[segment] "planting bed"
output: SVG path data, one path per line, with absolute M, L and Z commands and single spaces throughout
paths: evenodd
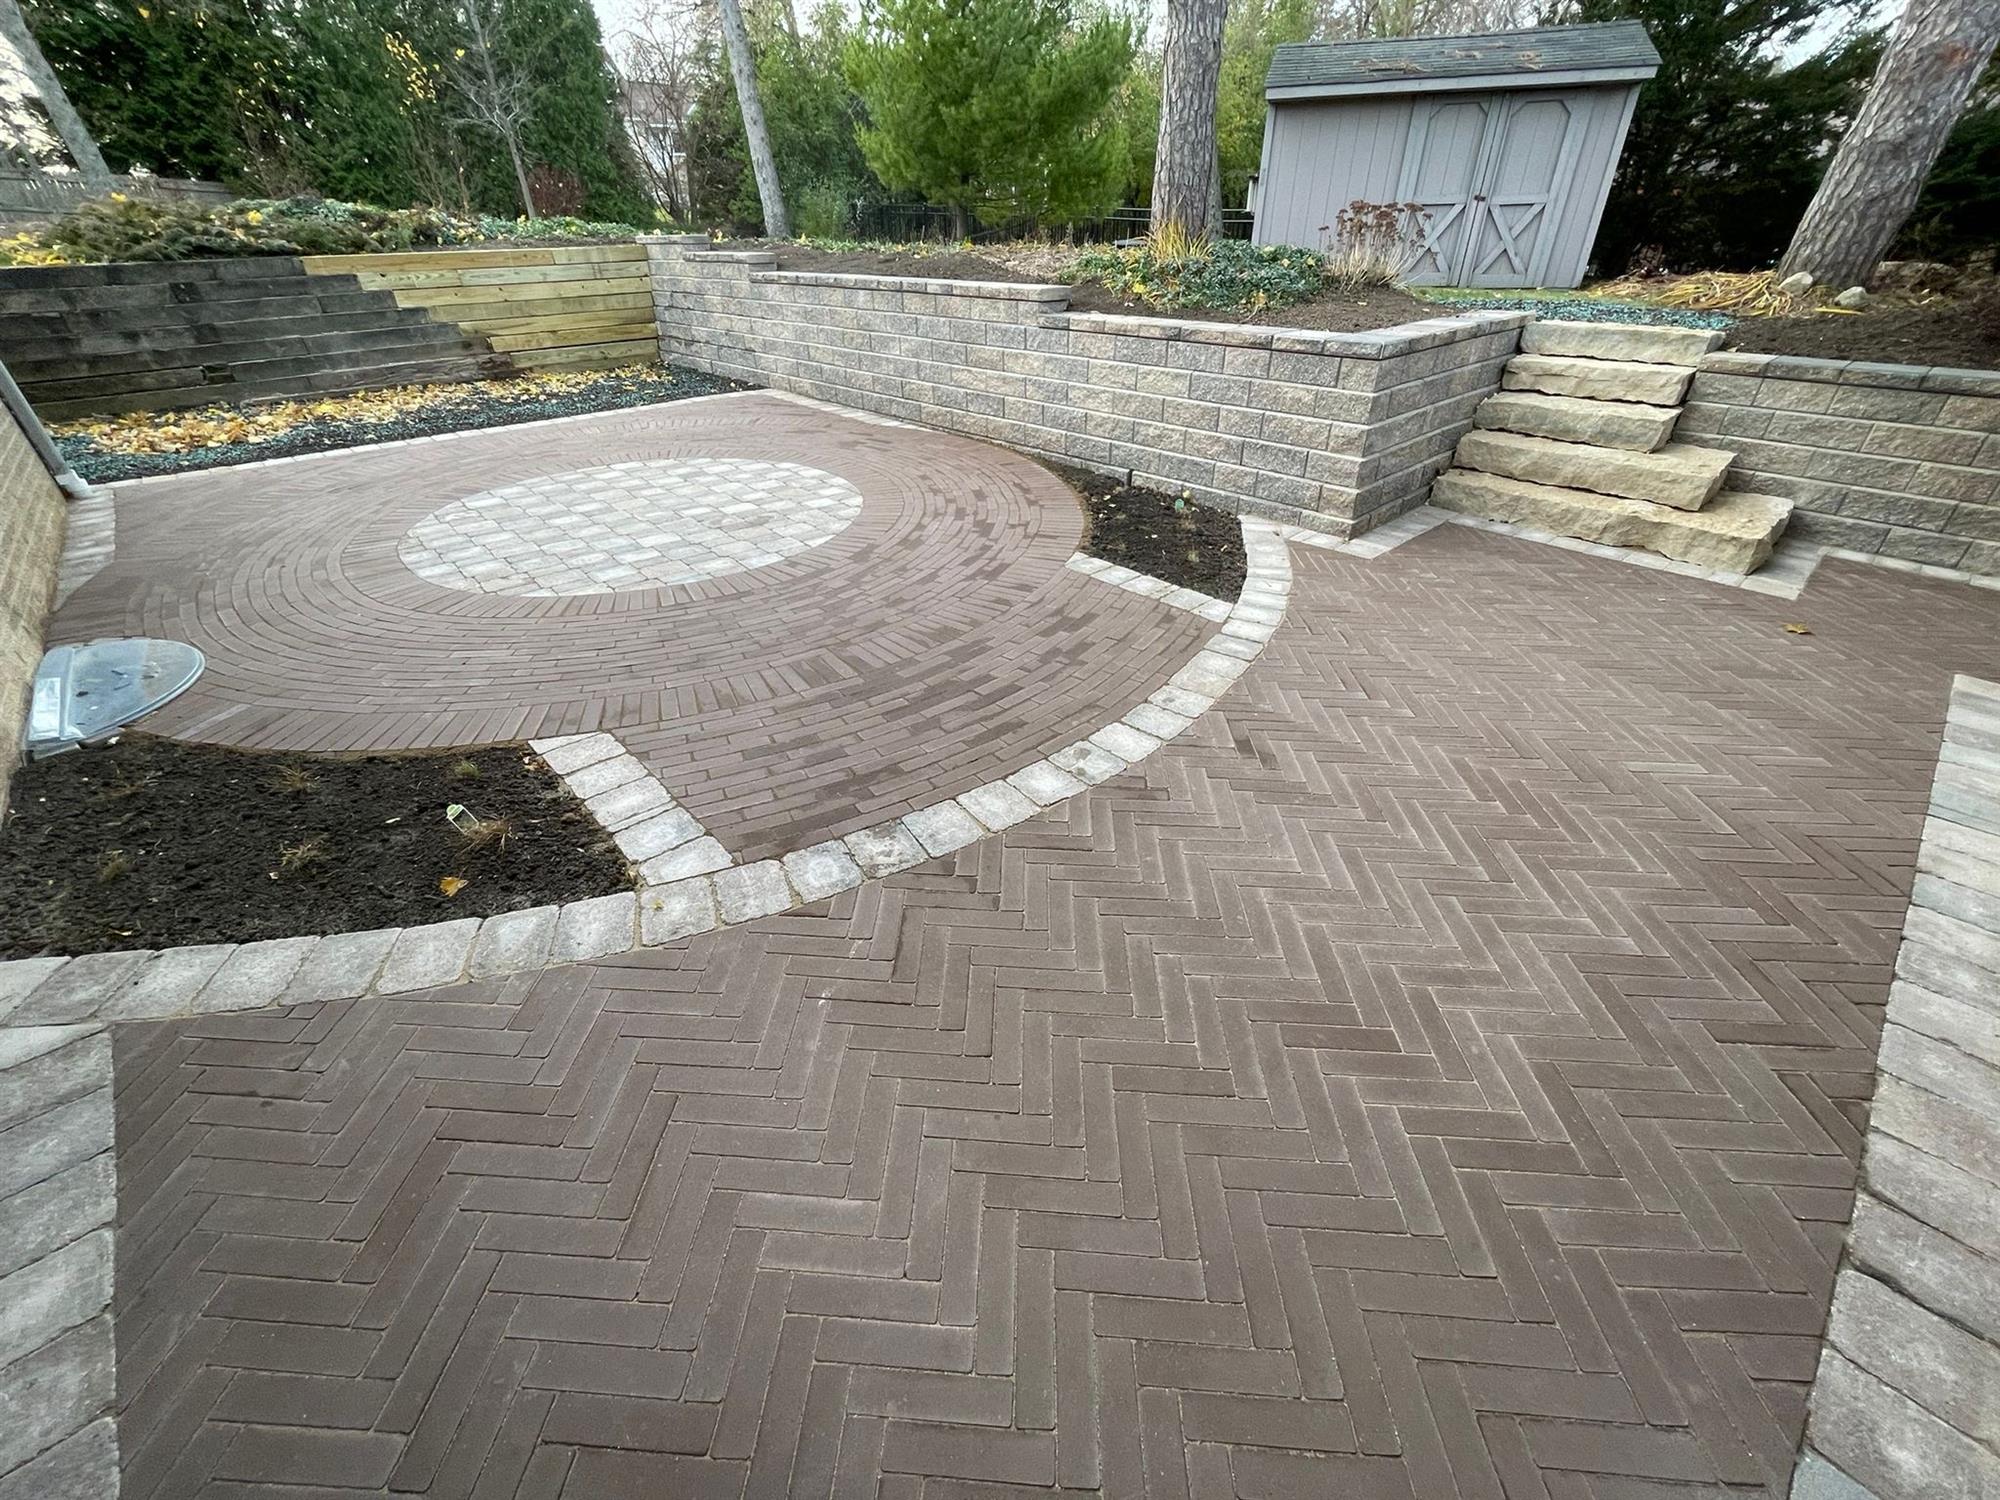
M 1967 300 L 1939 300 L 1920 306 L 1886 303 L 1854 313 L 1820 313 L 1794 318 L 1744 320 L 1731 327 L 1726 344 L 1727 349 L 1828 359 L 1975 369 L 2000 369 L 2000 290 Z
M 627 864 L 588 812 L 539 758 L 519 746 L 380 757 L 296 756 L 240 751 L 133 734 L 107 749 L 78 752 L 25 766 L 16 776 L 0 858 L 0 958 L 250 940 L 437 922 L 613 893 L 633 884 Z M 445 815 L 455 803 L 480 823 L 465 833 Z M 464 882 L 449 896 L 441 882 Z
M 1089 521 L 1079 551 L 1229 602 L 1238 599 L 1246 574 L 1246 558 L 1239 516 L 1149 488 L 1126 485 L 1115 478 L 1065 466 L 1052 466 L 1081 495 Z
M 458 431 L 498 427 L 555 417 L 649 405 L 749 388 L 744 384 L 685 369 L 645 365 L 581 374 L 538 374 L 502 379 L 392 388 L 310 400 L 211 406 L 192 411 L 135 413 L 124 417 L 62 423 L 54 429 L 57 444 L 84 479 L 103 484 Z
M 841 251 L 790 243 L 742 248 L 772 248 L 781 270 L 915 277 L 943 280 L 981 280 L 1020 284 L 1071 283 L 1070 310 L 1195 321 L 1305 328 L 1341 332 L 1369 331 L 1437 315 L 1435 307 L 1409 293 L 1387 287 L 1353 293 L 1328 290 L 1301 301 L 1255 311 L 1198 305 L 1163 309 L 1091 281 L 1073 281 L 1058 268 L 1051 269 L 1047 249 L 1035 246 L 1029 266 L 1011 266 L 1007 247 L 998 247 L 990 254 L 893 248 Z

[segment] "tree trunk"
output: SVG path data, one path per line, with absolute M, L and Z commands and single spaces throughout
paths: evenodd
M 511 132 L 504 137 L 526 217 L 532 219 L 538 216 L 529 175 L 516 138 Z
M 1779 266 L 1781 273 L 1809 272 L 1817 283 L 1840 287 L 1864 283 L 1907 219 L 2000 34 L 2000 0 L 1909 0 L 1863 105 L 1841 143 Z
M 1216 110 L 1219 74 L 1227 0 L 1168 0 L 1161 91 L 1161 113 L 1150 221 L 1155 230 L 1171 225 L 1194 231 L 1208 224 L 1217 168 Z
M 791 232 L 782 190 L 771 148 L 748 37 L 738 0 L 718 0 L 721 23 L 752 165 L 762 207 L 766 236 L 779 239 L 788 238 Z
M 47 112 L 52 127 L 81 174 L 92 184 L 109 184 L 112 175 L 92 134 L 74 109 L 53 69 L 49 66 L 15 0 L 0 0 L 0 35 L 21 60 L 27 79 Z

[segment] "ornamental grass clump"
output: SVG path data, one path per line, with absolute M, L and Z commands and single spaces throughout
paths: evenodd
M 1323 256 L 1327 281 L 1345 292 L 1356 293 L 1372 288 L 1402 286 L 1424 254 L 1425 227 L 1430 215 L 1419 203 L 1374 203 L 1357 199 L 1339 212 L 1333 225 L 1321 227 L 1327 241 Z
M 1152 235 L 1142 244 L 1125 247 L 1100 247 L 1085 251 L 1071 264 L 1070 275 L 1093 282 L 1165 313 L 1184 308 L 1203 308 L 1250 313 L 1300 302 L 1323 290 L 1327 282 L 1319 253 L 1294 246 L 1257 246 L 1242 241 L 1209 239 L 1205 234 Z

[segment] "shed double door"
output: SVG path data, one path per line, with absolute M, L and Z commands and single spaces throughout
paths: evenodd
M 1524 288 L 1543 284 L 1584 135 L 1579 122 L 1584 93 L 1578 90 L 1534 90 L 1417 98 L 1405 149 L 1398 200 L 1423 207 L 1422 249 L 1409 280 L 1418 284 Z

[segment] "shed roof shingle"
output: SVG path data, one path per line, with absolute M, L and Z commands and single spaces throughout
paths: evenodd
M 1276 48 L 1267 78 L 1267 93 L 1286 90 L 1445 79 L 1644 68 L 1657 69 L 1660 59 L 1643 26 L 1635 20 L 1546 27 L 1478 35 L 1290 44 Z

